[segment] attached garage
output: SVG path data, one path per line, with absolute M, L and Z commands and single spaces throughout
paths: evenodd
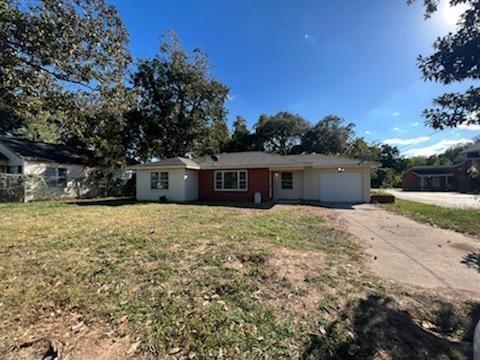
M 325 173 L 320 175 L 320 201 L 325 202 L 344 202 L 352 203 L 365 201 L 364 200 L 362 173 L 360 172 L 340 172 L 336 173 Z

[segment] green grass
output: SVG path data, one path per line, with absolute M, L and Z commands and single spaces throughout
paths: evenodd
M 386 209 L 411 218 L 417 221 L 440 227 L 441 228 L 448 229 L 478 237 L 480 237 L 480 210 L 476 209 L 461 209 L 445 208 L 437 206 L 398 199 L 396 199 L 394 204 L 386 204 L 382 206 Z
M 361 298 L 373 293 L 381 297 L 403 290 L 396 285 L 392 293 L 366 271 L 360 246 L 327 219 L 326 210 L 301 206 L 278 206 L 270 210 L 257 210 L 215 206 L 160 204 L 136 204 L 108 202 L 88 205 L 53 202 L 40 202 L 28 204 L 0 204 L 0 358 L 17 348 L 32 336 L 32 330 L 42 326 L 42 334 L 51 330 L 49 326 L 65 323 L 69 329 L 72 324 L 65 320 L 69 314 L 80 314 L 91 329 L 96 324 L 104 324 L 140 343 L 139 351 L 144 355 L 165 359 L 174 348 L 175 356 L 196 359 L 217 358 L 236 359 L 327 358 L 338 352 L 342 358 L 346 341 L 357 342 L 362 336 L 344 313 L 353 311 Z M 420 302 L 414 308 L 429 310 L 429 302 Z M 327 327 L 333 327 L 338 336 L 332 338 Z M 462 321 L 452 328 L 466 327 Z M 381 331 L 389 333 L 391 325 Z

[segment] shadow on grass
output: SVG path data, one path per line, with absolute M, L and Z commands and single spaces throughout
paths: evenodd
M 371 294 L 365 298 L 349 304 L 336 321 L 330 324 L 323 335 L 311 335 L 310 343 L 303 354 L 302 359 L 366 359 L 383 358 L 406 359 L 463 359 L 472 357 L 472 343 L 474 328 L 480 317 L 480 304 L 469 304 L 468 310 L 457 309 L 450 303 L 433 304 L 434 314 L 429 318 L 432 322 L 416 319 L 411 313 L 415 313 L 415 308 L 410 312 L 400 310 L 393 300 L 377 295 Z
M 311 201 L 282 201 L 257 204 L 250 202 L 238 202 L 210 201 L 178 202 L 165 202 L 143 201 L 138 201 L 134 198 L 109 198 L 105 199 L 93 199 L 70 201 L 66 203 L 68 204 L 80 206 L 104 206 L 115 207 L 128 205 L 151 204 L 165 204 L 188 205 L 210 206 L 217 207 L 229 207 L 234 208 L 267 210 L 272 208 L 276 205 L 305 205 L 324 208 L 339 209 L 353 209 L 353 204 L 349 203 L 326 203 Z
M 263 203 L 259 204 L 244 202 L 198 202 L 200 201 L 192 202 L 168 202 L 142 201 L 138 201 L 134 198 L 111 198 L 107 199 L 98 199 L 80 200 L 67 202 L 67 204 L 82 206 L 104 206 L 113 207 L 151 204 L 163 204 L 186 205 L 211 206 L 220 207 L 244 208 L 251 209 L 269 209 L 276 205 L 273 203 Z
M 478 271 L 479 273 L 480 271 L 480 253 L 469 253 L 463 257 L 461 263 L 466 265 L 468 267 Z

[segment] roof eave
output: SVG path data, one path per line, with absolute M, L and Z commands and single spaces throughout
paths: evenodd
M 200 170 L 200 166 L 184 165 L 165 165 L 157 164 L 159 165 L 148 164 L 142 165 L 144 164 L 142 164 L 138 165 L 130 166 L 126 167 L 126 170 L 140 170 L 171 169 L 185 169 L 196 170 Z

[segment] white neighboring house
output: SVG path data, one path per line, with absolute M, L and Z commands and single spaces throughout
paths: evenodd
M 15 137 L 0 136 L 0 201 L 9 189 L 19 188 L 22 194 L 18 199 L 26 202 L 36 200 L 58 198 L 74 198 L 94 195 L 89 180 L 89 176 L 93 168 L 89 163 L 88 154 L 85 150 L 65 145 L 37 142 Z

